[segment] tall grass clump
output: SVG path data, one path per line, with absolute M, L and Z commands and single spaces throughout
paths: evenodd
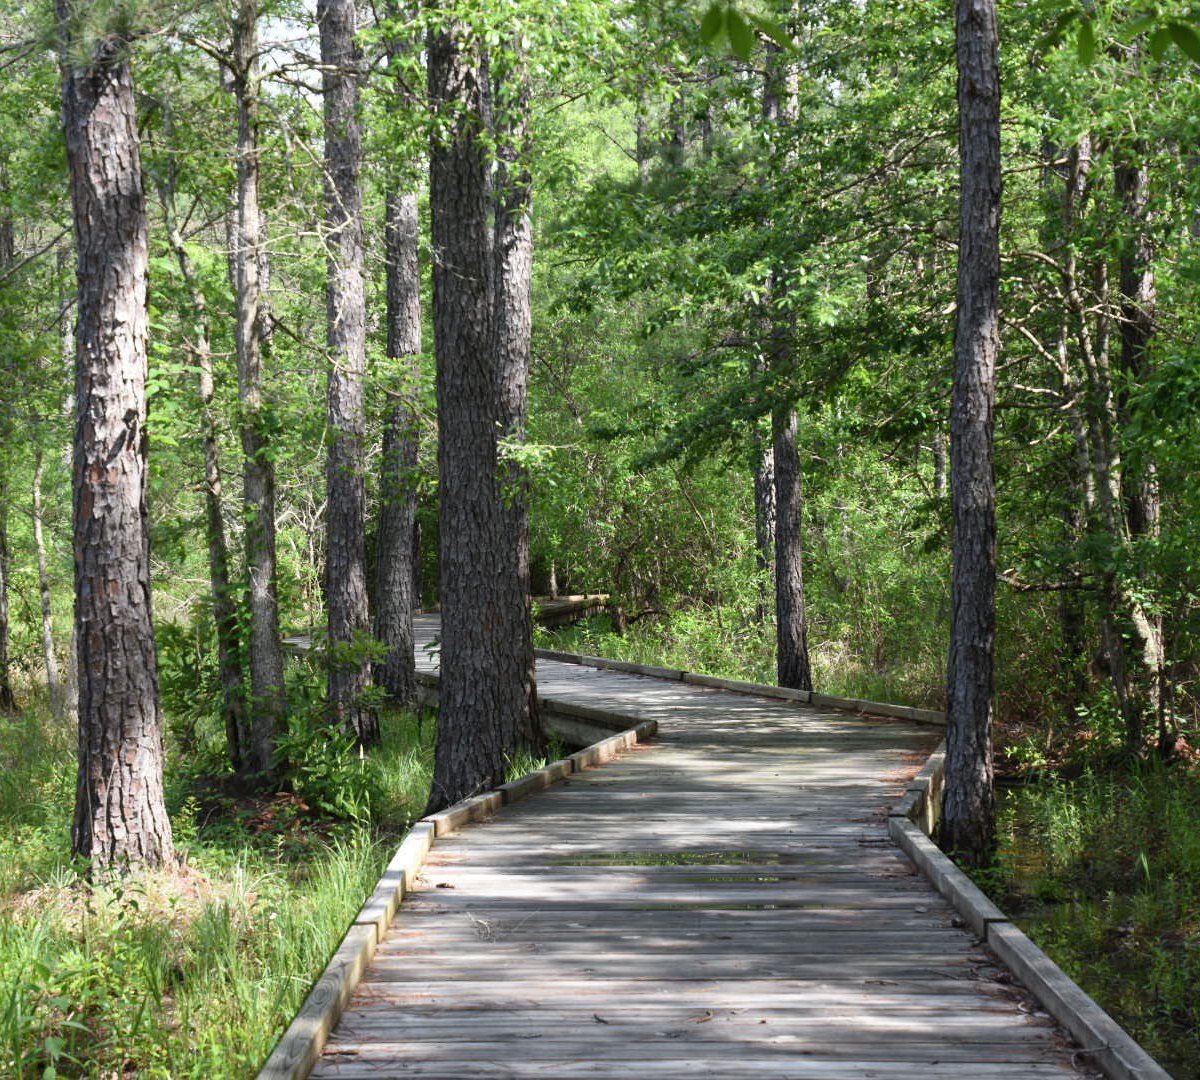
M 1004 907 L 1017 914 L 1027 933 L 1167 1067 L 1180 1076 L 1200 1075 L 1200 999 L 1194 992 L 1200 981 L 1200 776 L 1183 764 L 1169 766 L 1153 759 L 1116 772 L 1086 771 L 1077 780 L 1050 778 L 1006 792 L 1001 817 L 999 864 L 989 886 Z
M 219 759 L 219 727 L 200 714 L 172 726 L 167 785 L 181 863 L 172 869 L 110 882 L 93 882 L 69 856 L 69 826 L 74 795 L 74 732 L 56 724 L 38 703 L 18 717 L 0 719 L 0 1075 L 18 1080 L 135 1075 L 155 1079 L 252 1077 L 294 1015 L 413 818 L 424 810 L 431 772 L 433 720 L 413 713 L 385 714 L 382 747 L 363 757 L 297 722 L 290 737 L 312 743 L 293 763 L 292 792 L 277 795 L 247 793 L 228 775 L 208 772 Z M 340 815 L 330 801 L 332 785 L 348 785 Z

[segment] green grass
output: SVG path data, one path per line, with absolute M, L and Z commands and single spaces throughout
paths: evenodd
M 989 890 L 1043 948 L 1168 1069 L 1178 1076 L 1200 1076 L 1200 1000 L 1194 989 L 1200 982 L 1200 777 L 1184 768 L 1149 762 L 1123 772 L 1088 772 L 1074 782 L 1053 778 L 1005 793 L 1000 821 L 1001 844 L 997 868 L 984 881 Z
M 0 720 L 0 1075 L 21 1079 L 60 1076 L 228 1077 L 253 1076 L 307 993 L 413 817 L 422 812 L 429 785 L 433 723 L 403 713 L 386 716 L 384 747 L 345 766 L 358 772 L 370 811 L 358 821 L 337 821 L 312 815 L 301 795 L 242 800 L 179 769 L 167 777 L 181 865 L 172 871 L 139 875 L 116 885 L 89 886 L 69 857 L 69 825 L 74 788 L 74 734 L 56 726 L 38 707 L 13 720 Z

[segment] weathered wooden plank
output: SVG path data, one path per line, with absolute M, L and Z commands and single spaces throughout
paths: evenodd
M 440 1031 L 411 1031 L 405 1028 L 387 1028 L 361 1039 L 340 1038 L 329 1046 L 330 1056 L 376 1056 L 385 1052 L 395 1061 L 419 1060 L 446 1053 L 460 1060 L 494 1060 L 497 1054 L 513 1054 L 515 1042 L 523 1044 L 519 1053 L 535 1052 L 540 1059 L 555 1061 L 585 1056 L 617 1062 L 631 1060 L 679 1060 L 678 1038 L 685 1038 L 709 1061 L 737 1062 L 744 1054 L 777 1054 L 782 1059 L 801 1054 L 843 1061 L 936 1061 L 1030 1063 L 1061 1056 L 1062 1046 L 1052 1032 L 1032 1030 L 1006 1042 L 999 1041 L 995 1028 L 966 1029 L 940 1039 L 930 1023 L 893 1026 L 853 1045 L 813 1037 L 815 1032 L 770 1032 L 755 1038 L 730 1039 L 730 1030 L 707 1027 L 701 1033 L 683 1027 L 663 1032 L 657 1039 L 619 1025 L 619 1032 L 604 1032 L 602 1027 L 615 1026 L 608 1020 L 565 1030 L 524 1030 L 503 1035 L 474 1030 L 457 1035 Z
M 904 798 L 917 807 L 937 776 L 920 770 L 937 734 L 906 721 L 847 714 L 872 703 L 817 697 L 818 707 L 743 693 L 741 686 L 701 685 L 679 671 L 667 679 L 541 659 L 538 681 L 543 700 L 564 705 L 560 716 L 579 725 L 656 723 L 660 741 L 647 748 L 622 735 L 607 742 L 626 755 L 597 769 L 611 751 L 605 746 L 558 764 L 566 784 L 543 794 L 541 777 L 504 790 L 510 804 L 466 815 L 464 829 L 439 839 L 361 986 L 317 1075 L 689 1077 L 712 1075 L 878 1080 L 1077 1075 L 1058 1029 L 1002 982 L 995 959 L 887 840 L 889 812 Z M 420 619 L 418 640 L 434 637 L 433 620 Z M 437 660 L 419 652 L 419 663 L 429 675 Z
M 533 1058 L 530 1046 L 523 1046 L 521 1054 L 506 1054 L 487 1062 L 449 1058 L 427 1061 L 405 1061 L 402 1074 L 406 1076 L 453 1078 L 459 1080 L 467 1076 L 542 1077 L 549 1075 L 566 1078 L 624 1075 L 651 1078 L 693 1078 L 698 1075 L 722 1075 L 705 1067 L 705 1062 L 681 1047 L 674 1060 L 654 1061 L 632 1057 L 616 1062 L 584 1056 L 565 1060 Z M 913 1080 L 915 1071 L 928 1080 L 964 1080 L 962 1063 L 940 1061 L 933 1054 L 915 1070 L 913 1061 L 875 1061 L 855 1062 L 791 1053 L 768 1055 L 747 1050 L 725 1066 L 735 1074 L 787 1080 Z M 1070 1056 L 1065 1052 L 1057 1062 L 973 1063 L 970 1068 L 971 1078 L 1019 1077 L 1023 1080 L 1040 1080 L 1044 1077 L 1070 1077 L 1079 1080 L 1079 1072 L 1064 1062 Z M 350 1060 L 332 1059 L 316 1075 L 353 1079 L 357 1077 L 381 1077 L 381 1062 L 387 1062 L 386 1052 L 378 1059 L 361 1054 Z

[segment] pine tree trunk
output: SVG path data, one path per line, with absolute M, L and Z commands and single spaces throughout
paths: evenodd
M 776 523 L 775 478 L 773 440 L 768 440 L 756 431 L 754 438 L 755 473 L 754 477 L 756 566 L 765 579 L 771 575 L 773 570 Z
M 250 766 L 252 738 L 246 706 L 235 595 L 230 579 L 228 546 L 222 501 L 222 483 L 217 419 L 213 402 L 215 390 L 211 338 L 206 299 L 178 224 L 175 206 L 173 168 L 170 177 L 160 178 L 158 185 L 168 243 L 180 268 L 195 319 L 191 345 L 196 360 L 200 408 L 200 426 L 204 457 L 204 508 L 212 609 L 217 639 L 219 681 L 222 687 L 222 712 L 229 758 L 235 770 L 244 771 Z
M 324 107 L 328 341 L 330 364 L 328 383 L 327 534 L 325 589 L 328 608 L 328 694 L 331 713 L 365 747 L 379 742 L 378 716 L 362 699 L 370 681 L 370 664 L 355 651 L 355 641 L 371 633 L 366 583 L 364 442 L 365 428 L 366 315 L 363 272 L 364 256 L 360 177 L 362 156 L 359 116 L 359 54 L 356 42 L 355 0 L 318 0 Z
M 533 145 L 529 128 L 530 95 L 528 70 L 514 45 L 513 71 L 493 78 L 493 107 L 499 160 L 494 192 L 493 291 L 492 327 L 497 368 L 498 430 L 508 446 L 523 444 L 526 438 L 532 318 L 531 301 L 533 259 L 532 182 L 528 164 Z M 547 744 L 538 713 L 532 626 L 530 562 L 529 482 L 524 469 L 510 458 L 501 461 L 502 517 L 506 533 L 502 551 L 511 561 L 503 583 L 511 593 L 501 609 L 506 621 L 501 637 L 514 654 L 512 662 L 526 670 L 524 690 L 528 703 L 522 718 L 521 743 L 534 754 L 542 754 Z
M 773 445 L 775 469 L 776 513 L 776 551 L 775 570 L 777 637 L 777 678 L 779 686 L 811 691 L 813 685 L 807 643 L 807 623 L 803 572 L 802 479 L 797 442 L 797 417 L 794 409 L 778 408 L 773 415 Z
M 385 207 L 387 354 L 395 364 L 395 380 L 389 388 L 393 402 L 384 430 L 380 478 L 375 601 L 375 636 L 389 651 L 373 670 L 373 679 L 394 704 L 405 705 L 412 702 L 416 689 L 413 626 L 413 612 L 419 605 L 419 529 L 417 521 L 420 436 L 419 394 L 422 341 L 422 315 L 419 246 L 420 229 L 418 199 L 406 169 L 397 166 L 390 175 Z M 406 55 L 419 53 L 419 42 L 388 41 L 390 62 L 397 63 Z M 396 85 L 387 101 L 395 112 L 413 106 L 407 91 Z M 396 3 L 388 4 L 388 15 L 399 15 Z
M 13 689 L 10 668 L 9 586 L 10 572 L 7 520 L 8 516 L 8 461 L 0 461 L 0 714 L 11 714 L 17 712 L 17 703 Z M 7 270 L 13 263 L 15 255 L 15 242 L 12 218 L 6 213 L 0 220 L 0 272 Z M 8 416 L 4 415 L 0 417 L 0 447 L 7 448 L 12 442 L 12 427 Z
M 802 472 L 798 443 L 798 420 L 794 407 L 777 405 L 772 414 L 772 463 L 774 472 L 776 652 L 778 685 L 790 688 L 811 691 L 813 684 L 807 641 L 807 616 L 804 585 Z M 787 125 L 796 121 L 796 76 L 786 63 L 781 48 L 771 43 L 763 92 L 762 117 L 769 125 Z M 776 388 L 791 372 L 793 327 L 790 316 L 772 302 L 784 292 L 786 279 L 785 267 L 772 272 L 768 301 L 767 337 L 769 345 L 769 369 L 775 376 Z
M 77 249 L 77 356 L 74 485 L 76 619 L 80 670 L 78 790 L 72 837 L 73 852 L 100 867 L 167 864 L 173 858 L 171 829 L 162 795 L 163 742 L 151 602 L 146 486 L 146 420 L 148 243 L 133 82 L 125 42 L 114 35 L 101 38 L 81 68 L 70 28 L 77 14 L 74 0 L 57 0 L 63 67 L 63 107 Z
M 961 206 L 954 383 L 951 414 L 951 494 L 954 520 L 951 631 L 947 678 L 947 763 L 941 844 L 971 865 L 981 865 L 990 858 L 995 834 L 992 747 L 996 550 L 994 481 L 992 459 L 995 367 L 999 348 L 999 232 L 1001 199 L 998 31 L 995 0 L 958 0 L 956 9 Z
M 54 639 L 52 598 L 44 533 L 44 509 L 42 495 L 42 482 L 44 473 L 42 449 L 38 447 L 35 452 L 35 463 L 32 486 L 32 524 L 38 575 L 43 653 L 51 711 L 56 721 L 63 721 L 66 717 L 65 700 Z
M 18 708 L 11 681 L 9 646 L 9 554 L 7 520 L 8 515 L 6 478 L 0 476 L 0 714 L 14 714 Z
M 395 704 L 409 704 L 415 692 L 413 613 L 418 604 L 416 516 L 418 498 L 417 475 L 419 460 L 419 357 L 422 346 L 420 275 L 418 259 L 419 229 L 417 195 L 394 190 L 387 196 L 385 236 L 387 252 L 387 338 L 389 358 L 400 362 L 391 411 L 384 432 L 381 466 L 376 588 L 375 637 L 389 648 L 386 657 L 374 667 L 374 680 Z
M 528 706 L 523 656 L 495 631 L 507 625 L 504 605 L 511 602 L 510 590 L 502 584 L 510 566 L 502 549 L 508 537 L 501 502 L 496 431 L 497 368 L 491 334 L 490 240 L 485 76 L 480 44 L 462 24 L 442 11 L 443 25 L 431 31 L 427 51 L 430 104 L 445 120 L 431 141 L 431 193 L 435 339 L 439 434 L 442 644 L 439 717 L 435 769 L 429 807 L 431 811 L 503 782 L 507 758 L 517 746 Z
M 231 248 L 235 288 L 237 368 L 243 456 L 243 495 L 247 517 L 244 530 L 250 623 L 249 659 L 250 679 L 250 742 L 242 748 L 244 761 L 250 772 L 268 774 L 274 769 L 276 736 L 285 712 L 283 663 L 278 614 L 275 505 L 275 480 L 263 391 L 263 345 L 266 335 L 261 275 L 265 242 L 258 192 L 259 170 L 258 120 L 260 79 L 256 0 L 238 0 L 233 19 L 233 86 L 238 112 L 237 163 L 237 202 Z

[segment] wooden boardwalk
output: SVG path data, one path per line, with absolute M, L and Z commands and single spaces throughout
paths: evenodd
M 537 673 L 543 694 L 659 722 L 659 739 L 438 841 L 312 1075 L 320 1077 L 779 1077 L 833 1080 L 1090 1076 L 1072 1065 L 1072 1048 L 887 839 L 885 815 L 938 740 L 936 729 L 542 660 Z M 424 617 L 417 628 L 425 642 L 436 633 L 436 618 Z

